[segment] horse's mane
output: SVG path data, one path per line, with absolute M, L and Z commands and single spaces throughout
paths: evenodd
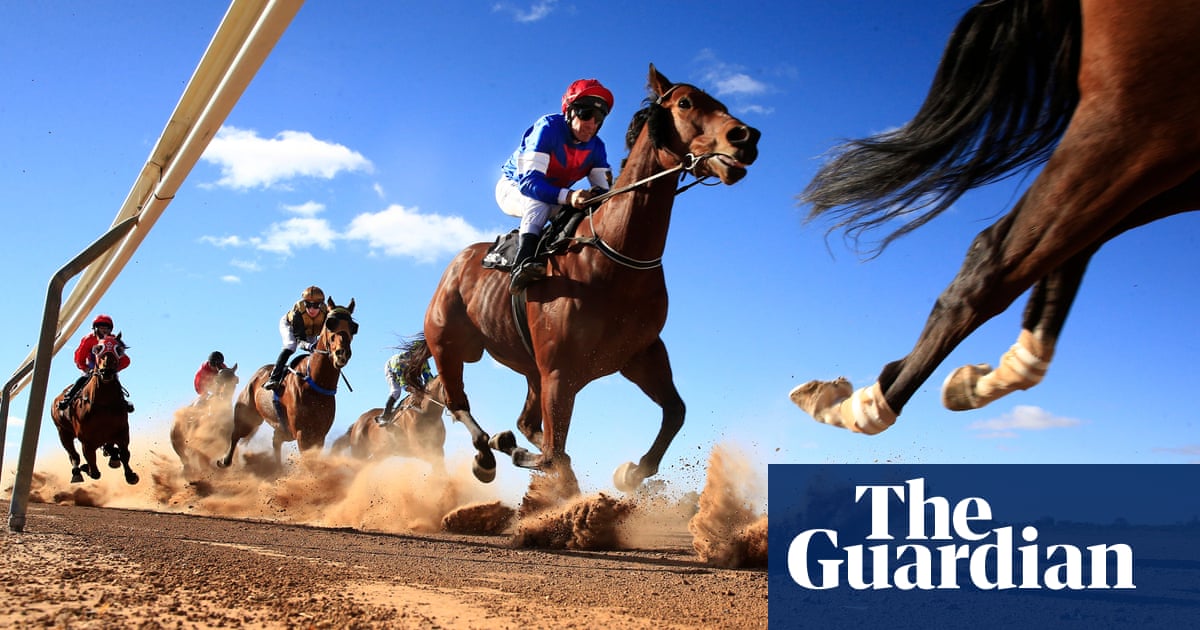
M 627 130 L 625 138 L 626 149 L 631 150 L 643 128 L 648 125 L 651 144 L 656 148 L 663 148 L 669 141 L 669 136 L 671 125 L 669 112 L 658 103 L 660 97 L 652 93 L 643 100 L 643 108 L 635 113 Z M 688 84 L 674 84 L 671 89 L 678 87 L 686 87 L 703 92 L 698 88 Z

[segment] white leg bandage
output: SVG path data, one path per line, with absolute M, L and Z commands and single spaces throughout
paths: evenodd
M 896 421 L 896 415 L 890 408 L 882 393 L 880 385 L 877 381 L 870 387 L 857 390 L 852 396 L 842 402 L 839 408 L 842 426 L 852 431 L 871 435 L 879 433 L 891 426 Z
M 1030 331 L 1022 330 L 1017 342 L 1002 357 L 998 368 L 979 378 L 974 388 L 976 402 L 981 407 L 1013 391 L 1029 389 L 1042 381 L 1047 371 L 1052 353 L 1052 348 L 1040 343 Z

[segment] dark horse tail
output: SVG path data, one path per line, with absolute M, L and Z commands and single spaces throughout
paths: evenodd
M 407 386 L 416 398 L 414 402 L 420 402 L 427 393 L 423 374 L 424 368 L 432 355 L 423 335 L 419 335 L 399 348 L 407 356 L 402 372 Z
M 802 203 L 812 204 L 809 220 L 835 208 L 836 223 L 829 231 L 843 228 L 856 243 L 865 233 L 903 216 L 907 221 L 878 244 L 877 253 L 897 238 L 929 222 L 970 189 L 1005 178 L 1019 167 L 1033 167 L 1046 161 L 1067 126 L 1079 99 L 1077 82 L 1081 33 L 1081 13 L 1078 1 L 1048 0 L 984 0 L 967 12 L 951 36 L 925 102 L 913 119 L 902 128 L 840 145 L 799 197 Z

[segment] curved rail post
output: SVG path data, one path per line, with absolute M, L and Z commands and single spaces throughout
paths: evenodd
M 137 224 L 139 216 L 133 216 L 113 227 L 55 273 L 49 282 L 35 357 L 32 365 L 33 373 L 16 476 L 12 492 L 9 520 L 9 531 L 20 532 L 24 530 L 26 511 L 31 484 L 50 368 L 62 299 L 63 289 L 67 282 L 129 233 Z M 7 406 L 8 390 L 7 385 L 4 394 L 4 406 Z

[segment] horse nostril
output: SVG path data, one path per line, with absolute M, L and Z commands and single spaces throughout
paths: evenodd
M 736 146 L 750 141 L 754 134 L 754 130 L 748 126 L 740 125 L 729 130 L 726 135 L 727 141 Z

